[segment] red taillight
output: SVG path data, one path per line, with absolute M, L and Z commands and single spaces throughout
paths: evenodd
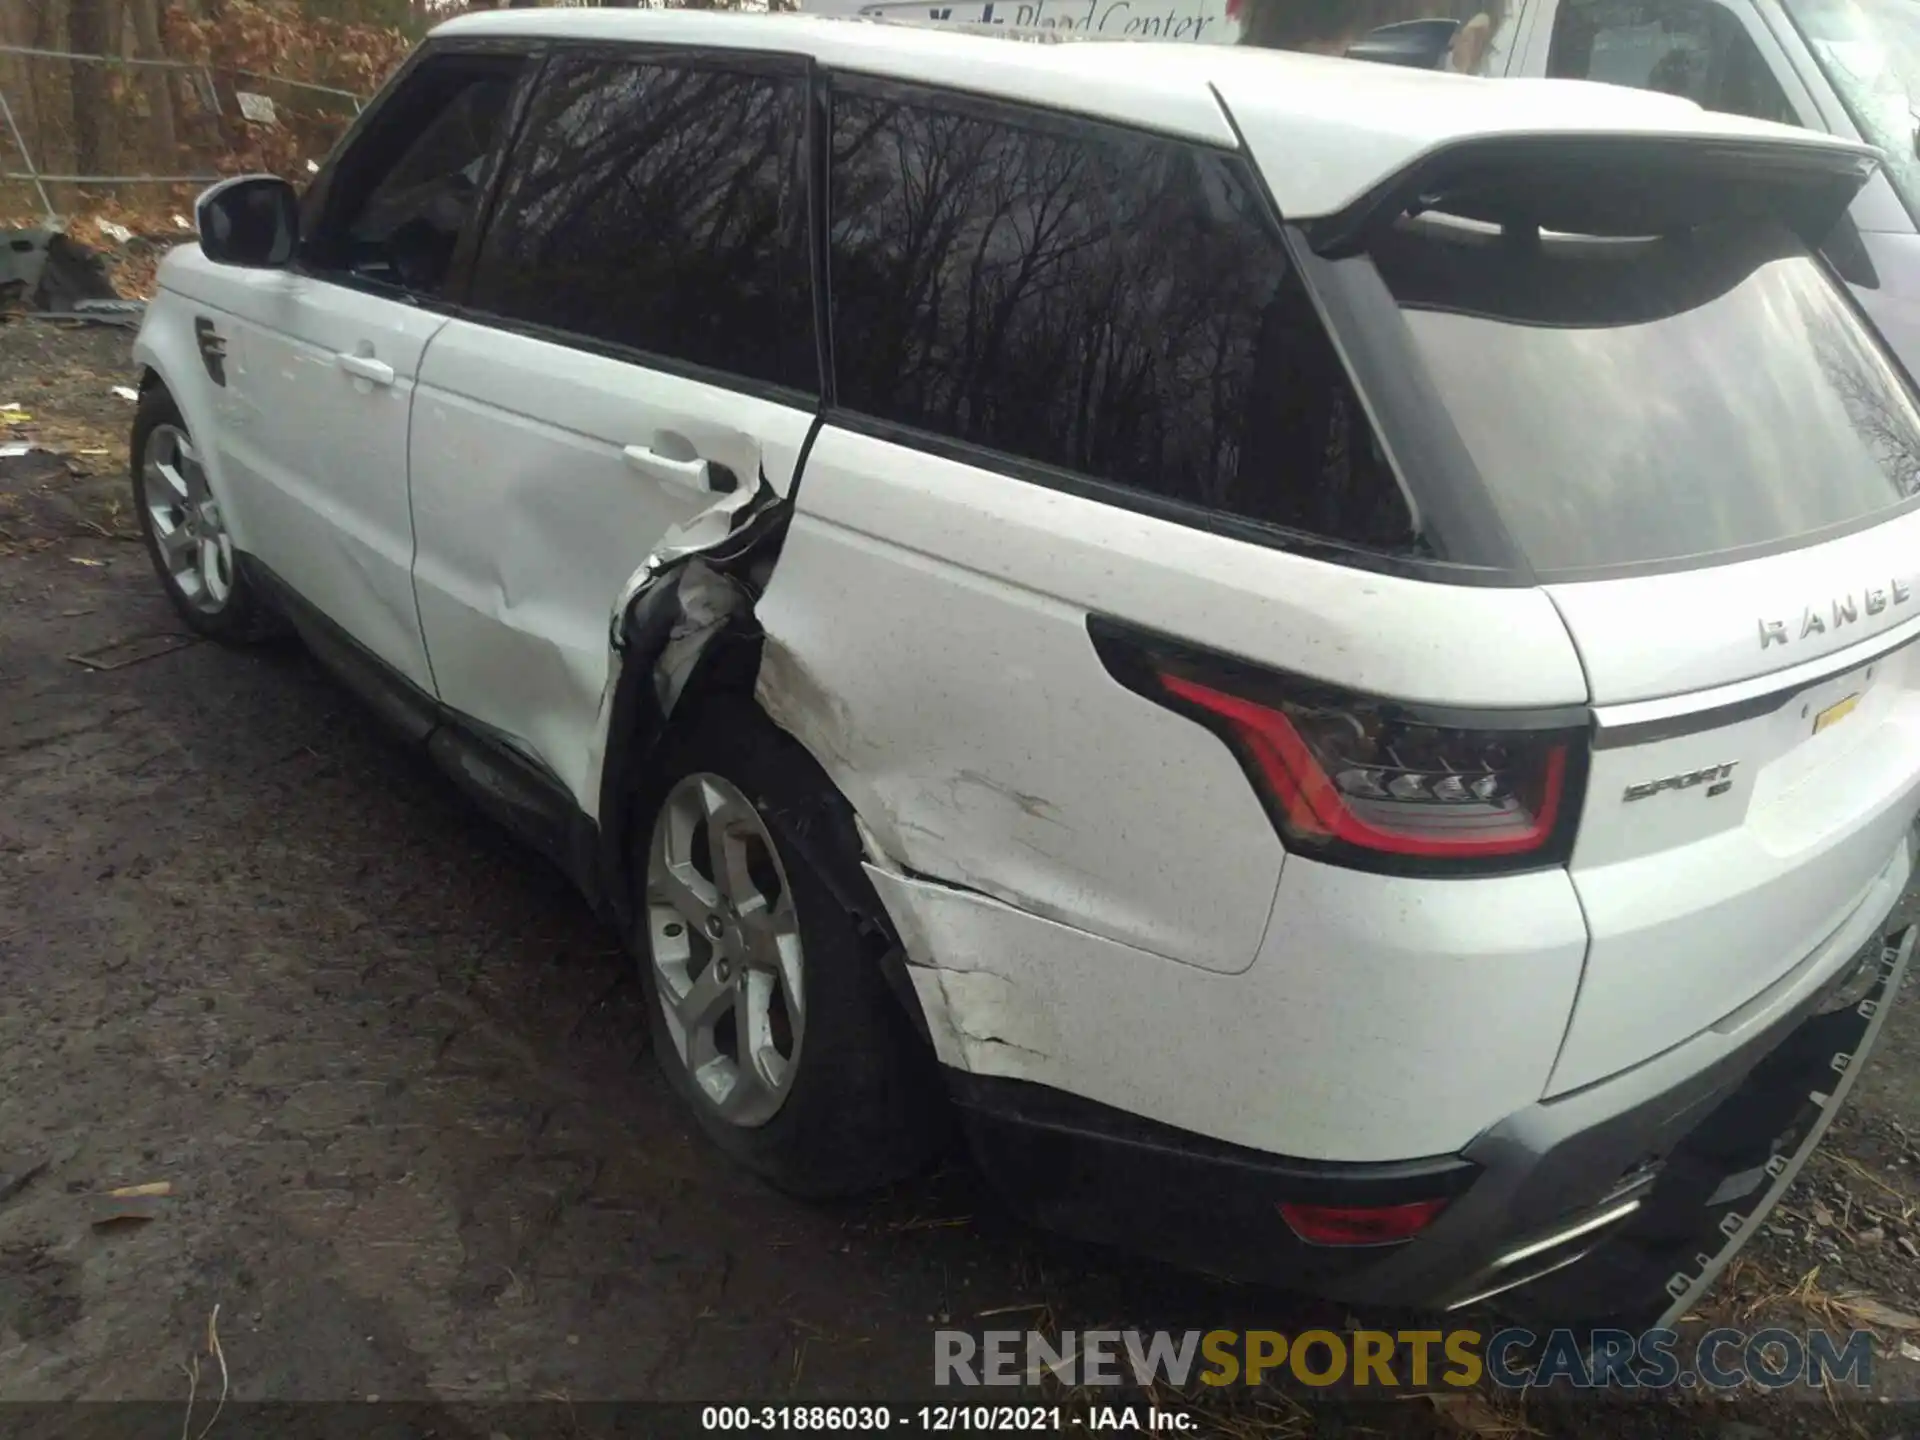
M 1284 1220 L 1300 1239 L 1314 1245 L 1347 1246 L 1386 1244 L 1408 1240 L 1429 1226 L 1448 1203 L 1444 1198 L 1376 1207 L 1342 1206 L 1282 1203 L 1279 1208 Z
M 1218 715 L 1232 726 L 1286 815 L 1291 840 L 1308 843 L 1331 840 L 1391 854 L 1426 857 L 1515 855 L 1538 850 L 1554 832 L 1565 787 L 1567 746 L 1564 741 L 1535 744 L 1507 732 L 1451 731 L 1433 726 L 1369 726 L 1356 710 L 1261 705 L 1176 675 L 1162 673 L 1159 680 L 1169 693 Z
M 1137 639 L 1105 621 L 1089 626 L 1108 669 L 1129 688 L 1200 720 L 1229 742 L 1253 781 L 1288 846 L 1365 868 L 1424 873 L 1528 867 L 1561 862 L 1568 853 L 1588 742 L 1581 713 L 1448 712 L 1349 694 L 1152 639 Z

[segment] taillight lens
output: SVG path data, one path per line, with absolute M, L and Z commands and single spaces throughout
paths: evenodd
M 1095 622 L 1090 628 L 1109 669 L 1130 688 L 1205 723 L 1226 739 L 1247 769 L 1287 845 L 1365 868 L 1418 873 L 1527 868 L 1563 862 L 1569 854 L 1588 742 L 1580 712 L 1452 713 L 1338 691 Z

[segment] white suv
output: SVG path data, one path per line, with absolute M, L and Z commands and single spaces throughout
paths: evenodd
M 1354 1300 L 1616 1317 L 1677 1311 L 1718 1271 L 1817 1140 L 1869 1047 L 1912 945 L 1886 921 L 1908 878 L 1920 778 L 1920 409 L 1845 290 L 1810 252 L 1876 164 L 1866 147 L 1605 86 L 1472 79 L 1246 49 L 1007 40 L 834 20 L 598 10 L 501 12 L 448 23 L 396 75 L 302 198 L 270 176 L 231 181 L 202 197 L 200 246 L 170 255 L 141 337 L 134 479 L 158 570 L 189 624 L 240 641 L 289 623 L 465 787 L 572 874 L 638 956 L 664 1071 L 720 1146 L 796 1194 L 849 1192 L 919 1165 L 954 1112 L 985 1172 L 1043 1224 Z

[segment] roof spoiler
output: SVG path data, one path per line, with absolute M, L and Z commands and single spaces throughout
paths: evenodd
M 1408 212 L 1437 211 L 1510 229 L 1621 237 L 1667 234 L 1705 224 L 1747 218 L 1783 221 L 1817 250 L 1879 164 L 1876 153 L 1824 140 L 1655 135 L 1529 136 L 1474 138 L 1432 151 L 1335 214 L 1300 222 L 1312 250 L 1332 260 L 1363 251 L 1376 227 L 1393 223 Z

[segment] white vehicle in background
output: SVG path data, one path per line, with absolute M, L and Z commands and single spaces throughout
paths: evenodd
M 860 17 L 934 26 L 1002 25 L 1017 29 L 1056 30 L 1092 36 L 1222 44 L 1233 44 L 1239 35 L 1236 0 L 801 0 L 801 13 L 834 17 Z
M 1915 148 L 1920 110 L 1920 9 L 1908 0 L 1513 0 L 1499 39 L 1481 74 L 1582 79 L 1671 93 L 1714 110 L 1793 125 L 1878 147 L 1885 160 L 1857 196 L 1823 252 L 1909 370 L 1920 374 L 1920 155 Z

